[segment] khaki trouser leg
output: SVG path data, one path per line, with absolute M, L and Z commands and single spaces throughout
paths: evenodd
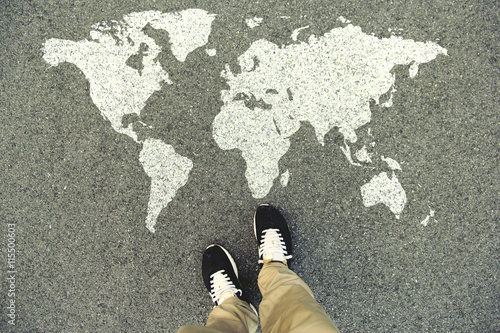
M 231 297 L 223 302 L 223 303 L 215 307 L 210 314 L 206 324 L 206 326 L 184 326 L 179 329 L 178 333 L 205 333 L 233 332 L 237 333 L 242 332 L 256 333 L 258 322 L 258 317 L 248 303 L 245 302 L 236 297 Z
M 264 333 L 277 332 L 312 332 L 316 333 L 331 332 L 338 332 L 337 328 L 321 306 L 316 302 L 310 289 L 299 277 L 284 264 L 276 262 L 272 262 L 264 264 L 258 279 L 258 284 L 263 296 L 259 309 L 262 330 Z

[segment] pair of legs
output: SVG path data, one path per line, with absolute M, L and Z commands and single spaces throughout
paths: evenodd
M 291 237 L 286 221 L 276 208 L 268 205 L 262 205 L 257 208 L 254 219 L 254 227 L 255 235 L 259 244 L 259 263 L 263 264 L 258 280 L 258 284 L 263 297 L 259 307 L 262 332 L 338 332 L 336 326 L 323 309 L 315 300 L 312 292 L 302 279 L 289 269 L 287 263 L 292 257 Z M 216 306 L 211 313 L 205 326 L 187 326 L 180 328 L 179 333 L 204 332 L 255 332 L 257 328 L 259 319 L 255 308 L 244 300 L 239 281 L 236 265 L 228 252 L 219 245 L 211 245 L 205 251 L 202 264 L 202 269 L 204 281 Z

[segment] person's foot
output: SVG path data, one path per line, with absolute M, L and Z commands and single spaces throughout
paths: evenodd
M 213 244 L 207 247 L 203 254 L 202 265 L 202 273 L 204 282 L 209 292 L 213 302 L 217 305 L 221 304 L 225 300 L 233 296 L 242 297 L 242 288 L 238 278 L 238 273 L 236 265 L 230 254 L 220 245 Z
M 254 230 L 255 236 L 259 245 L 259 263 L 278 262 L 285 264 L 292 258 L 292 245 L 290 232 L 285 219 L 277 209 L 267 204 L 264 204 L 257 207 L 254 217 Z

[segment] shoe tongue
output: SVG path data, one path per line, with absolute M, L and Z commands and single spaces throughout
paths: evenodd
M 282 252 L 279 252 L 275 253 L 265 253 L 263 254 L 263 258 L 264 262 L 274 262 L 272 261 L 279 262 L 284 262 L 285 260 L 284 254 Z
M 220 295 L 217 303 L 220 305 L 223 302 L 227 299 L 231 297 L 235 297 L 236 295 L 231 291 L 227 291 Z

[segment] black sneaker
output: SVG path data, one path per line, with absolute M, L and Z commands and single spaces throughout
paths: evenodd
M 254 217 L 254 233 L 259 245 L 259 263 L 280 262 L 287 265 L 287 260 L 292 259 L 292 245 L 290 232 L 285 219 L 277 209 L 267 204 L 264 204 L 257 207 Z
M 242 296 L 242 288 L 238 278 L 238 273 L 236 264 L 230 254 L 220 245 L 213 244 L 207 247 L 203 254 L 202 265 L 202 271 L 203 279 L 212 299 L 216 306 L 223 302 L 227 298 L 235 296 L 240 297 Z

